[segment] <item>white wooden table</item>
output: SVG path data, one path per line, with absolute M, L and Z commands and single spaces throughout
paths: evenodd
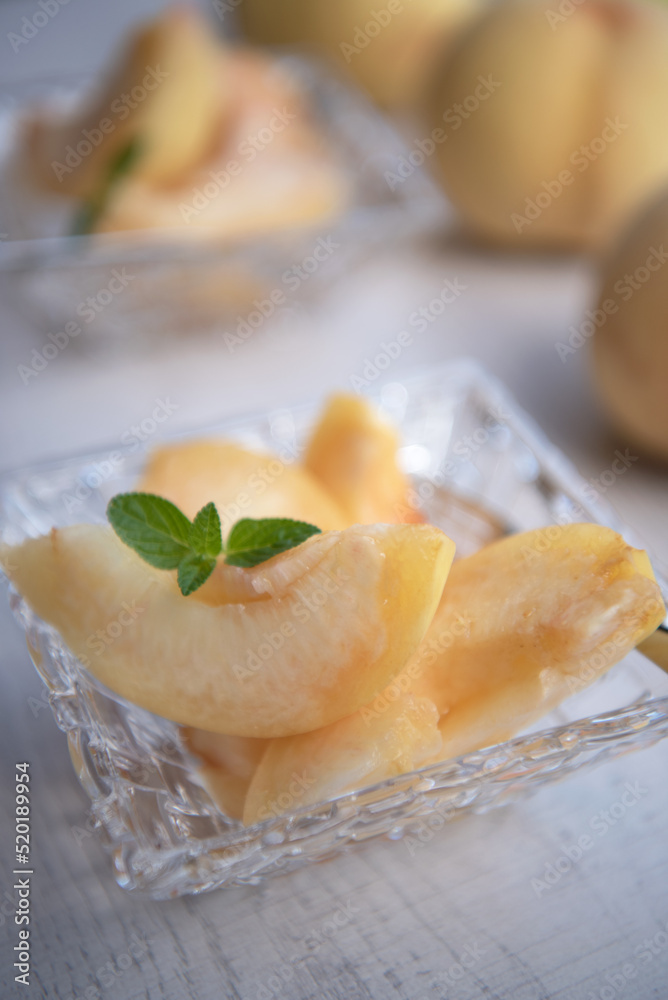
M 40 684 L 6 606 L 0 605 L 0 961 L 0 996 L 122 1000 L 141 998 L 345 1000 L 429 1000 L 441 997 L 493 1000 L 606 1000 L 668 997 L 668 742 L 612 762 L 545 790 L 523 804 L 450 825 L 413 852 L 402 842 L 375 842 L 347 856 L 250 889 L 237 889 L 157 904 L 121 891 L 112 880 L 107 857 L 87 828 L 87 800 L 73 776 L 64 740 L 43 703 Z M 65 353 L 25 386 L 16 369 L 42 340 L 4 303 L 0 317 L 0 469 L 115 441 L 166 397 L 178 406 L 167 429 L 190 426 L 227 413 L 290 403 L 347 385 L 382 341 L 397 335 L 411 310 L 430 299 L 446 277 L 458 277 L 468 289 L 394 365 L 392 378 L 417 365 L 467 354 L 476 357 L 503 380 L 589 479 L 608 469 L 621 442 L 610 435 L 588 388 L 586 349 L 562 363 L 555 349 L 594 292 L 593 274 L 583 262 L 507 260 L 443 248 L 376 261 L 357 271 L 315 317 L 299 323 L 290 337 L 259 335 L 234 354 L 209 342 L 167 346 L 161 355 L 138 354 L 130 364 Z M 0 4 L 1 86 L 61 67 L 93 69 L 133 14 L 134 4 L 73 0 L 15 55 L 5 38 L 35 5 L 13 0 Z M 13 863 L 13 764 L 24 759 L 31 764 L 33 801 L 32 978 L 29 987 L 14 984 Z M 640 459 L 609 490 L 608 497 L 658 556 L 668 563 L 667 473 Z M 594 831 L 593 846 L 545 891 L 533 885 L 583 835 Z M 623 797 L 627 783 L 637 791 L 632 804 L 612 825 L 600 817 Z

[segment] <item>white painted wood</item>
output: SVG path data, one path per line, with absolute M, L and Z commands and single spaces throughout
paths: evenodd
M 33 779 L 33 985 L 15 988 L 10 966 L 16 928 L 6 919 L 0 927 L 1 997 L 199 1000 L 281 998 L 293 1000 L 429 1000 L 444 996 L 465 1000 L 606 1000 L 667 997 L 668 945 L 646 960 L 638 952 L 647 937 L 663 942 L 668 914 L 668 743 L 613 762 L 547 790 L 523 804 L 449 826 L 411 855 L 405 843 L 380 842 L 256 889 L 235 890 L 158 904 L 118 890 L 96 838 L 84 835 L 87 800 L 73 777 L 64 738 L 39 702 L 42 689 L 5 605 L 0 608 L 0 788 L 0 897 L 12 885 L 13 837 L 10 812 L 14 761 L 30 760 Z M 432 297 L 445 277 L 459 276 L 469 287 L 439 322 L 432 325 L 396 363 L 395 372 L 466 353 L 477 357 L 509 384 L 520 400 L 589 478 L 609 467 L 619 442 L 609 435 L 588 387 L 586 349 L 562 364 L 554 347 L 577 319 L 594 288 L 588 267 L 579 261 L 512 261 L 444 248 L 382 260 L 361 268 L 313 320 L 301 322 L 287 341 L 261 332 L 233 356 L 221 343 L 169 345 L 161 356 L 140 353 L 130 362 L 66 352 L 26 387 L 16 368 L 42 340 L 4 303 L 0 349 L 0 468 L 116 441 L 164 395 L 180 404 L 171 427 L 191 426 L 224 413 L 314 397 L 360 373 L 365 360 L 403 328 L 411 311 Z M 112 42 L 137 5 L 73 0 L 31 45 L 4 64 L 1 86 L 39 71 L 38 46 L 48 64 L 87 68 Z M 667 474 L 640 459 L 607 494 L 622 514 L 668 563 Z M 538 894 L 531 885 L 586 833 L 594 844 L 554 885 Z M 642 789 L 633 807 L 601 835 L 601 812 L 620 800 L 627 782 Z M 0 5 L 0 45 L 6 46 L 6 35 L 33 4 L 14 1 Z M 122 973 L 131 949 L 140 956 Z

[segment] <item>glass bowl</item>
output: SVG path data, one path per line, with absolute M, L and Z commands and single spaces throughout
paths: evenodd
M 393 778 L 367 788 L 248 827 L 226 817 L 210 798 L 174 723 L 148 713 L 111 692 L 90 675 L 65 646 L 55 630 L 37 618 L 10 587 L 10 604 L 26 632 L 31 657 L 46 685 L 57 724 L 67 734 L 74 769 L 89 797 L 97 831 L 111 854 L 118 884 L 162 898 L 233 885 L 259 883 L 262 879 L 337 854 L 373 837 L 430 839 L 432 830 L 459 816 L 509 802 L 542 785 L 605 758 L 651 744 L 668 734 L 668 677 L 636 650 L 591 687 L 577 693 L 531 731 L 513 740 Z M 606 504 L 589 501 L 585 482 L 513 401 L 507 391 L 472 362 L 463 361 L 381 386 L 372 396 L 400 428 L 403 439 L 400 458 L 426 516 L 453 536 L 464 554 L 507 532 L 583 519 L 607 524 L 633 539 Z M 0 540 L 9 544 L 81 520 L 104 522 L 108 498 L 133 486 L 145 458 L 135 445 L 16 472 L 0 479 Z M 200 434 L 223 434 L 246 444 L 298 456 L 319 404 L 263 414 L 199 429 Z
M 56 107 L 71 106 L 87 88 L 87 83 L 52 80 L 40 87 L 32 84 L 0 110 L 0 271 L 13 277 L 9 285 L 21 312 L 39 329 L 57 336 L 68 324 L 77 323 L 83 336 L 71 334 L 72 343 L 143 343 L 155 336 L 210 331 L 229 334 L 263 302 L 273 311 L 308 299 L 371 251 L 434 228 L 447 214 L 446 202 L 424 170 L 415 167 L 400 183 L 387 182 L 406 156 L 406 148 L 392 127 L 357 90 L 301 56 L 275 56 L 277 65 L 292 78 L 307 97 L 310 121 L 328 159 L 338 168 L 349 195 L 341 212 L 308 225 L 224 241 L 186 239 L 178 230 L 99 234 L 92 237 L 67 235 L 76 209 L 72 200 L 42 195 L 24 182 L 13 161 L 18 131 L 27 108 L 37 102 Z

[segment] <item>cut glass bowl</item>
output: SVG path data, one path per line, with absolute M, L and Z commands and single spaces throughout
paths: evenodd
M 668 678 L 637 650 L 591 687 L 575 695 L 528 733 L 510 741 L 390 779 L 376 785 L 246 827 L 222 814 L 198 779 L 197 762 L 185 749 L 177 726 L 124 700 L 103 686 L 82 667 L 53 628 L 38 619 L 10 587 L 10 602 L 25 631 L 32 660 L 47 686 L 56 722 L 67 735 L 75 770 L 90 799 L 98 833 L 111 854 L 118 884 L 162 898 L 240 884 L 251 884 L 310 862 L 331 857 L 373 837 L 419 836 L 467 812 L 479 812 L 515 799 L 538 787 L 597 761 L 654 743 L 668 734 Z M 427 517 L 453 536 L 462 555 L 506 532 L 581 520 L 605 523 L 633 539 L 606 504 L 585 499 L 591 492 L 572 466 L 520 410 L 507 391 L 472 362 L 463 361 L 384 385 L 371 395 L 399 428 L 404 442 L 399 457 Z M 9 544 L 82 520 L 103 522 L 109 497 L 133 487 L 145 457 L 134 445 L 122 452 L 118 447 L 81 458 L 23 470 L 0 479 L 0 539 Z M 199 429 L 198 434 L 225 435 L 248 445 L 298 456 L 319 405 L 273 412 Z
M 168 333 L 179 336 L 206 331 L 220 335 L 233 331 L 268 299 L 277 313 L 315 297 L 360 260 L 374 251 L 432 229 L 448 215 L 445 200 L 424 170 L 416 168 L 399 184 L 388 183 L 407 153 L 396 131 L 358 91 L 303 57 L 281 56 L 276 60 L 308 96 L 310 122 L 329 161 L 336 166 L 348 190 L 347 203 L 331 218 L 242 238 L 196 240 L 185 225 L 182 232 L 154 230 L 100 234 L 90 237 L 68 235 L 76 208 L 68 199 L 43 195 L 27 184 L 14 159 L 24 112 L 36 102 L 68 107 L 89 89 L 90 81 L 53 80 L 22 90 L 0 113 L 0 273 L 13 276 L 9 286 L 20 310 L 39 329 L 54 333 L 75 320 L 82 335 L 72 333 L 73 343 L 139 345 Z

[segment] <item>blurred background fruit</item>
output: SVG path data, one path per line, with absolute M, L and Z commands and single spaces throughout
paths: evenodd
M 445 57 L 432 82 L 425 135 L 435 139 L 433 161 L 444 188 L 460 212 L 468 229 L 485 241 L 530 249 L 538 247 L 571 249 L 604 247 L 640 206 L 668 181 L 668 11 L 660 4 L 610 0 L 584 0 L 576 6 L 533 0 L 511 0 L 490 7 Z
M 61 122 L 39 115 L 31 125 L 28 140 L 32 168 L 39 172 L 41 182 L 56 193 L 84 197 L 93 196 L 110 164 L 130 140 L 137 139 L 141 153 L 133 167 L 134 173 L 155 184 L 170 184 L 187 172 L 206 154 L 225 117 L 227 99 L 220 53 L 205 21 L 187 7 L 175 7 L 138 29 L 120 55 L 118 64 L 101 86 L 84 114 L 66 118 Z M 91 152 L 79 157 L 75 150 L 82 140 L 87 140 Z M 67 162 L 67 153 L 71 148 L 74 161 Z M 60 170 L 54 170 L 54 165 L 64 160 Z
M 392 110 L 412 107 L 420 96 L 434 60 L 450 44 L 465 22 L 481 7 L 483 0 L 392 0 L 375 4 L 372 0 L 282 0 L 243 0 L 237 8 L 241 25 L 248 40 L 260 44 L 300 46 L 339 64 L 380 104 Z
M 224 44 L 215 35 L 209 18 L 195 7 L 167 6 L 161 14 L 134 30 L 112 60 L 113 68 L 96 88 L 92 100 L 63 109 L 37 104 L 25 121 L 14 173 L 30 187 L 25 200 L 48 193 L 80 199 L 69 230 L 73 234 L 163 230 L 182 239 L 232 239 L 304 225 L 339 215 L 350 201 L 350 182 L 323 142 L 323 130 L 313 122 L 309 96 L 288 69 L 279 70 L 272 54 L 251 48 Z M 43 211 L 63 209 L 48 202 Z
M 595 331 L 593 335 L 593 369 L 598 390 L 615 423 L 634 445 L 657 458 L 668 461 L 668 193 L 664 193 L 634 224 L 605 266 L 598 308 L 594 315 Z

